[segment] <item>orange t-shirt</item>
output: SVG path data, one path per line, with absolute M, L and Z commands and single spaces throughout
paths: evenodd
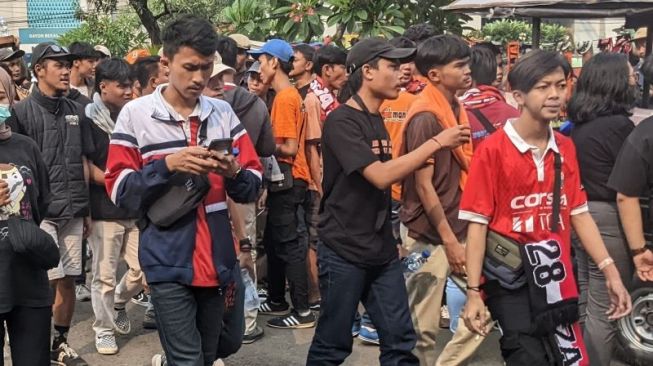
M 397 158 L 399 154 L 399 148 L 402 136 L 403 124 L 405 121 L 409 108 L 417 96 L 405 91 L 401 91 L 397 99 L 393 100 L 387 100 L 383 102 L 380 108 L 380 113 L 384 121 L 385 126 L 388 132 L 392 145 L 392 152 L 393 158 Z M 397 201 L 401 201 L 401 184 L 397 183 L 392 185 L 392 198 Z
M 298 150 L 297 154 L 294 158 L 279 158 L 278 161 L 292 164 L 292 173 L 294 178 L 310 183 L 310 175 L 305 152 L 305 140 L 306 130 L 301 128 L 305 120 L 301 97 L 297 89 L 291 86 L 278 92 L 275 97 L 271 112 L 271 121 L 274 135 L 278 144 L 282 143 L 284 139 L 298 139 Z

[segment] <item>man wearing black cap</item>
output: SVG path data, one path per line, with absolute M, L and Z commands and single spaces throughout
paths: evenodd
M 71 54 L 75 56 L 75 58 L 72 62 L 70 76 L 70 87 L 77 90 L 83 95 L 88 98 L 91 98 L 93 93 L 94 85 L 93 79 L 95 75 L 95 68 L 99 58 L 99 54 L 98 53 L 91 44 L 84 42 L 73 42 L 69 48 Z
M 55 291 L 55 302 L 53 308 L 53 318 L 55 334 L 52 346 L 51 359 L 54 364 L 67 366 L 71 365 L 80 366 L 87 365 L 68 344 L 67 337 L 75 307 L 75 296 L 74 277 L 82 274 L 82 241 L 89 233 L 89 196 L 85 157 L 94 152 L 89 120 L 85 116 L 83 107 L 64 96 L 68 91 L 70 79 L 70 64 L 74 56 L 65 48 L 52 43 L 41 43 L 33 49 L 32 69 L 37 79 L 37 84 L 30 96 L 13 107 L 12 116 L 6 121 L 13 131 L 30 137 L 37 143 L 49 172 L 52 198 L 40 227 L 50 234 L 59 245 L 61 260 L 58 267 L 47 272 L 51 285 Z
M 457 146 L 470 140 L 469 128 L 455 126 L 438 134 L 410 153 L 392 161 L 388 135 L 378 111 L 383 100 L 397 98 L 400 90 L 400 64 L 414 58 L 415 49 L 396 48 L 381 38 L 372 38 L 358 42 L 351 50 L 347 58 L 351 99 L 329 115 L 324 125 L 322 144 L 324 170 L 323 185 L 324 194 L 319 232 L 322 243 L 318 245 L 318 258 L 320 269 L 321 311 L 317 329 L 308 356 L 307 365 L 339 365 L 352 351 L 351 326 L 358 303 L 362 301 L 379 333 L 381 346 L 380 365 L 418 365 L 418 359 L 411 353 L 417 343 L 409 311 L 404 279 L 390 220 L 390 186 L 422 166 L 438 150 Z
M 25 99 L 29 93 L 29 89 L 22 86 L 22 83 L 26 80 L 27 75 L 24 62 L 22 58 L 26 53 L 20 49 L 16 50 L 8 47 L 0 49 L 0 64 L 11 76 L 16 88 L 16 102 Z

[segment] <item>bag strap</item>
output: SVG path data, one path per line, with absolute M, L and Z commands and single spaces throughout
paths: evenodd
M 554 164 L 555 174 L 554 178 L 553 199 L 553 211 L 552 232 L 558 232 L 561 197 L 561 189 L 562 179 L 561 175 L 562 165 L 560 153 L 554 152 Z
M 496 132 L 496 128 L 493 125 L 479 109 L 470 109 L 471 113 L 476 117 L 486 130 L 489 134 Z

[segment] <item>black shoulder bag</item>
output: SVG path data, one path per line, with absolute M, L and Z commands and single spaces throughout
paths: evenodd
M 471 113 L 476 117 L 486 130 L 489 134 L 496 132 L 496 128 L 494 126 L 479 109 L 470 109 Z

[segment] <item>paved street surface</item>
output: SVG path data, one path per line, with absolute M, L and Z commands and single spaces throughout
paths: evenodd
M 115 356 L 102 356 L 96 352 L 94 344 L 94 334 L 92 330 L 93 315 L 90 302 L 78 303 L 73 326 L 70 337 L 70 343 L 88 362 L 92 366 L 150 366 L 152 355 L 162 352 L 156 331 L 143 330 L 141 323 L 144 311 L 143 307 L 129 303 L 127 307 L 129 316 L 132 322 L 132 334 L 128 336 L 117 336 L 120 352 Z M 313 335 L 313 329 L 299 330 L 281 330 L 265 327 L 266 336 L 261 340 L 251 345 L 244 345 L 237 354 L 224 361 L 225 366 L 295 366 L 304 365 L 309 346 Z M 476 356 L 470 361 L 469 366 L 499 366 L 503 365 L 499 352 L 498 343 L 499 333 L 495 330 L 482 345 Z M 353 353 L 344 365 L 351 366 L 367 366 L 378 365 L 379 347 L 365 345 L 355 338 Z M 439 350 L 451 337 L 450 332 L 444 329 L 438 334 Z M 262 315 L 259 319 L 264 321 L 270 318 Z M 622 363 L 613 362 L 613 366 L 623 366 Z M 10 361 L 5 357 L 5 365 L 11 365 Z

